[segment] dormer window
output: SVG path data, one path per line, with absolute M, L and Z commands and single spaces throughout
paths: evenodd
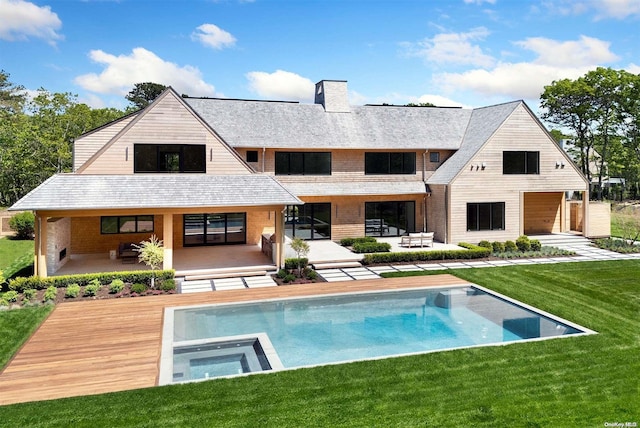
M 206 173 L 206 164 L 205 145 L 167 144 L 134 144 L 134 173 Z

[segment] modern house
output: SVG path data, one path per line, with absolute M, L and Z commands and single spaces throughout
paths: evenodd
M 36 274 L 43 276 L 53 274 L 73 254 L 96 253 L 106 257 L 124 241 L 139 242 L 154 232 L 165 244 L 165 268 L 173 268 L 173 251 L 181 248 L 232 244 L 259 245 L 264 235 L 272 235 L 274 264 L 282 265 L 284 235 L 317 241 L 363 236 L 400 236 L 413 231 L 434 231 L 436 241 L 450 243 L 513 239 L 522 234 L 548 234 L 571 230 L 589 236 L 589 183 L 524 102 L 518 101 L 475 109 L 367 105 L 349 106 L 346 81 L 322 80 L 316 85 L 315 104 L 289 102 L 181 97 L 170 87 L 146 108 L 78 137 L 74 146 L 74 173 L 55 175 L 15 204 L 12 210 L 33 210 L 36 214 Z M 571 221 L 566 198 L 568 192 L 581 196 L 580 221 Z

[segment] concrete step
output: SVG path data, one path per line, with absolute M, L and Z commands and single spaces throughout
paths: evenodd
M 334 269 L 349 268 L 362 267 L 362 264 L 360 262 L 350 261 L 345 261 L 341 262 L 335 261 L 337 262 L 331 262 L 313 263 L 312 265 L 315 270 L 328 269 Z
M 216 268 L 200 269 L 184 270 L 176 271 L 175 277 L 181 277 L 201 275 L 212 274 L 220 274 L 240 272 L 261 271 L 276 271 L 276 265 L 253 265 L 251 266 L 240 266 L 234 267 Z
M 259 270 L 255 271 L 251 271 L 245 271 L 235 272 L 231 271 L 227 272 L 215 272 L 205 273 L 197 275 L 191 275 L 185 276 L 185 282 L 212 279 L 235 278 L 258 276 L 267 276 L 267 270 Z
M 538 239 L 543 246 L 558 246 L 591 245 L 591 240 L 582 236 L 574 235 L 559 234 L 557 235 L 550 235 L 534 236 L 530 236 L 531 239 Z

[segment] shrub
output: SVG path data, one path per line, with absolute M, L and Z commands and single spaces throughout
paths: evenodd
M 532 251 L 537 251 L 535 252 L 541 251 L 542 247 L 542 245 L 540 241 L 536 239 L 532 239 L 531 241 L 530 239 L 530 247 Z
M 605 249 L 616 252 L 625 254 L 634 253 L 640 253 L 640 246 L 632 243 L 626 240 L 622 239 L 604 238 L 606 239 L 596 239 L 594 243 L 598 248 Z
M 492 248 L 494 253 L 503 253 L 505 250 L 505 244 L 501 242 L 497 241 L 496 241 L 492 243 Z
M 531 248 L 531 244 L 529 239 L 526 235 L 522 235 L 517 238 L 517 239 L 515 243 L 519 251 L 524 252 L 529 251 Z
M 363 264 L 382 264 L 404 262 L 413 262 L 435 260 L 468 259 L 474 259 L 487 257 L 492 253 L 489 249 L 466 243 L 458 243 L 460 247 L 466 248 L 466 250 L 441 250 L 425 251 L 405 252 L 379 253 L 365 254 L 363 260 Z
M 505 245 L 505 251 L 508 252 L 515 252 L 519 249 L 518 248 L 514 242 L 509 240 L 507 240 L 504 245 Z
M 478 245 L 480 247 L 486 248 L 490 250 L 493 250 L 493 246 L 492 245 L 489 241 L 485 240 L 483 240 L 479 242 Z
M 166 279 L 161 282 L 160 289 L 163 291 L 171 291 L 176 289 L 176 284 L 174 279 Z
M 9 221 L 9 226 L 12 230 L 16 232 L 17 239 L 33 239 L 35 220 L 35 215 L 31 212 L 22 212 L 11 217 Z
M 364 236 L 366 237 L 350 238 L 344 238 L 339 242 L 343 246 L 352 246 L 356 243 L 368 243 L 377 242 L 376 238 L 371 236 Z
M 317 279 L 318 275 L 316 271 L 312 270 L 307 271 L 309 272 L 305 272 L 305 275 L 307 279 L 313 280 Z
M 91 297 L 96 295 L 100 289 L 101 288 L 101 284 L 100 283 L 96 283 L 96 281 L 92 281 L 87 285 L 85 287 L 83 295 L 86 296 Z
M 147 289 L 147 287 L 145 284 L 139 283 L 133 283 L 131 287 L 131 292 L 134 293 L 140 294 L 144 293 Z
M 65 293 L 65 298 L 75 298 L 79 295 L 80 291 L 80 285 L 76 284 L 71 284 L 66 288 Z
M 124 288 L 124 283 L 122 280 L 118 279 L 113 279 L 115 280 L 112 280 L 109 286 L 109 293 L 113 294 L 120 293 Z
M 290 273 L 285 269 L 281 269 L 277 272 L 276 276 L 279 278 L 283 279 Z
M 33 289 L 25 289 L 23 292 L 23 297 L 25 301 L 29 301 L 33 300 L 36 296 L 37 292 L 37 290 Z
M 17 302 L 18 298 L 18 294 L 15 290 L 10 290 L 3 294 L 1 300 L 2 305 L 8 306 L 9 303 Z
M 303 269 L 308 265 L 308 259 L 306 258 L 289 258 L 285 259 L 285 269 L 289 270 L 298 269 L 298 268 Z
M 283 278 L 283 282 L 285 283 L 289 283 L 292 282 L 296 280 L 296 276 L 292 274 L 288 274 Z
M 43 299 L 45 302 L 48 301 L 55 301 L 55 300 L 57 296 L 57 289 L 55 286 L 51 285 L 52 286 L 47 287 L 46 291 L 45 291 Z
M 52 285 L 56 287 L 63 288 L 71 284 L 76 283 L 82 286 L 97 280 L 101 284 L 108 284 L 117 279 L 127 283 L 141 283 L 150 284 L 153 273 L 147 270 L 145 271 L 135 271 L 109 272 L 85 274 L 66 275 L 44 278 L 40 278 L 36 276 L 26 277 L 18 277 L 9 281 L 9 288 L 21 292 L 25 289 L 45 289 Z M 175 275 L 175 270 L 164 270 L 155 272 L 155 278 L 159 280 L 173 279 Z
M 370 253 L 385 252 L 389 252 L 392 246 L 388 243 L 380 242 L 355 242 L 352 248 L 354 253 Z

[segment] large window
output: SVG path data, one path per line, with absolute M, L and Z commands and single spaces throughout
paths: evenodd
M 365 152 L 365 174 L 415 174 L 416 170 L 416 157 L 414 152 Z
M 188 214 L 183 216 L 184 240 L 184 246 L 214 245 L 229 244 L 242 244 L 246 243 L 246 217 L 245 213 L 214 213 L 212 214 Z
M 505 230 L 505 202 L 495 202 L 493 203 L 467 203 L 467 230 L 470 231 L 497 230 Z
M 154 228 L 154 219 L 153 215 L 141 215 L 137 216 L 105 216 L 101 217 L 101 234 L 117 234 L 134 233 L 153 232 Z
M 275 171 L 276 175 L 331 175 L 331 152 L 275 152 Z
M 400 236 L 415 231 L 415 202 L 411 201 L 368 202 L 365 205 L 365 234 L 368 236 Z
M 503 151 L 503 174 L 539 174 L 539 151 Z
M 134 172 L 139 173 L 202 173 L 206 172 L 206 164 L 205 145 L 189 145 L 171 144 L 167 145 L 147 144 L 134 144 Z
M 285 233 L 289 238 L 298 237 L 307 240 L 329 239 L 331 236 L 331 203 L 308 203 L 301 206 L 287 206 L 285 213 Z

